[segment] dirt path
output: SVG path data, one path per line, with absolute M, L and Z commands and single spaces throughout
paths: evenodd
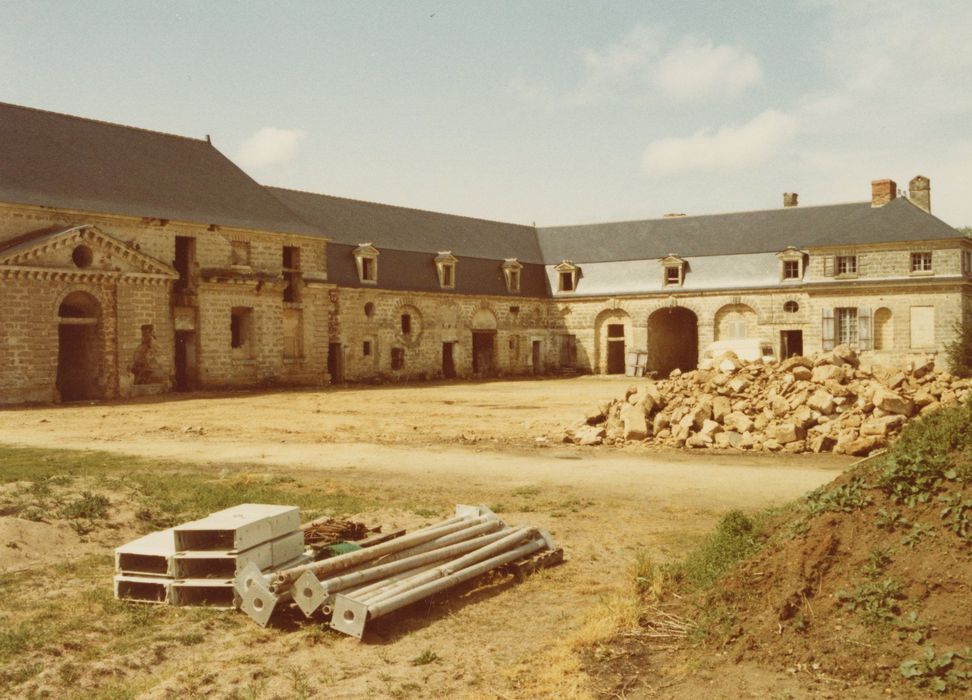
M 518 674 L 542 653 L 583 629 L 590 611 L 605 597 L 629 585 L 629 569 L 637 551 L 644 549 L 659 560 L 680 556 L 730 508 L 753 510 L 787 501 L 834 478 L 850 460 L 823 456 L 724 455 L 627 448 L 584 448 L 558 444 L 559 432 L 591 403 L 623 393 L 626 382 L 585 378 L 566 380 L 363 388 L 330 391 L 199 397 L 164 401 L 0 410 L 0 443 L 75 449 L 92 449 L 183 461 L 216 468 L 223 464 L 298 475 L 312 488 L 317 479 L 352 489 L 420 493 L 445 508 L 460 501 L 495 505 L 508 522 L 530 524 L 551 530 L 566 551 L 570 562 L 509 590 L 508 584 L 473 591 L 377 626 L 372 643 L 325 637 L 324 648 L 299 644 L 291 631 L 259 633 L 244 623 L 224 634 L 216 645 L 199 651 L 198 668 L 219 668 L 211 687 L 178 670 L 164 670 L 152 695 L 241 692 L 259 687 L 258 697 L 286 696 L 297 689 L 289 667 L 307 669 L 304 684 L 331 697 L 519 697 L 563 692 L 561 687 L 522 689 Z M 263 679 L 253 682 L 253 640 L 258 639 Z M 417 667 L 413 660 L 428 649 L 443 660 Z

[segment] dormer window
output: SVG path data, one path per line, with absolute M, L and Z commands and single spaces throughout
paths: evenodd
M 684 284 L 686 265 L 686 260 L 670 253 L 668 256 L 661 260 L 663 271 L 663 287 L 680 287 Z
M 516 258 L 505 259 L 503 266 L 503 271 L 507 289 L 511 293 L 519 293 L 520 289 L 521 273 L 523 266 Z
M 445 289 L 455 289 L 455 279 L 457 258 L 449 251 L 442 251 L 436 256 L 435 261 L 440 288 Z
M 361 284 L 377 284 L 378 278 L 378 259 L 379 251 L 370 243 L 361 243 L 353 252 L 355 259 L 359 281 Z
M 805 253 L 793 247 L 789 247 L 777 254 L 779 261 L 779 265 L 780 281 L 794 280 L 798 281 L 803 279 L 805 260 Z
M 558 292 L 571 292 L 576 291 L 578 275 L 580 268 L 576 265 L 569 261 L 565 260 L 553 268 L 558 275 Z

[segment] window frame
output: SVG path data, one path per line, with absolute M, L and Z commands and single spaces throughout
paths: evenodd
M 834 255 L 834 273 L 836 277 L 855 277 L 859 275 L 859 256 L 855 254 Z M 841 270 L 842 265 L 846 268 Z
M 934 274 L 933 261 L 933 252 L 929 250 L 925 251 L 912 251 L 910 254 L 910 274 L 915 275 L 927 275 Z
M 667 288 L 680 287 L 684 286 L 686 269 L 687 265 L 685 260 L 673 254 L 670 254 L 661 260 L 662 270 L 662 287 Z
M 370 243 L 361 243 L 353 252 L 355 260 L 359 283 L 367 285 L 377 285 L 378 281 L 378 261 L 379 251 Z
M 553 268 L 558 274 L 558 293 L 572 293 L 577 290 L 580 267 L 567 260 L 565 260 Z
M 506 287 L 508 293 L 521 293 L 522 272 L 523 266 L 516 258 L 510 258 L 505 260 L 502 266 Z
M 456 268 L 458 259 L 449 251 L 440 251 L 434 260 L 440 289 L 455 289 L 456 285 Z

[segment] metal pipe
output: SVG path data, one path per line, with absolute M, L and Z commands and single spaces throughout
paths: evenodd
M 385 555 L 403 550 L 415 545 L 424 543 L 442 536 L 477 525 L 495 518 L 495 515 L 485 515 L 472 518 L 454 518 L 432 527 L 422 529 L 394 540 L 365 549 L 355 551 L 318 562 L 296 567 L 275 573 L 270 584 L 271 591 L 278 592 L 288 588 L 305 572 L 309 571 L 319 578 L 323 575 L 346 570 L 356 565 L 377 559 Z
M 369 604 L 374 604 L 394 597 L 406 591 L 434 580 L 446 577 L 455 572 L 506 551 L 528 538 L 536 537 L 539 533 L 535 528 L 528 528 L 521 527 L 512 530 L 496 541 L 459 558 L 445 563 L 436 568 L 400 583 L 371 600 Z
M 367 621 L 378 618 L 412 603 L 481 575 L 497 567 L 524 557 L 551 546 L 551 541 L 545 534 L 539 538 L 486 560 L 477 563 L 438 579 L 429 582 L 380 602 L 363 603 L 343 594 L 337 594 L 334 610 L 330 624 L 331 628 L 359 638 L 363 636 Z
M 479 535 L 495 531 L 506 526 L 500 519 L 491 519 L 483 523 L 460 531 L 442 536 L 430 541 L 383 557 L 376 561 L 377 564 L 383 564 L 437 549 L 463 541 Z

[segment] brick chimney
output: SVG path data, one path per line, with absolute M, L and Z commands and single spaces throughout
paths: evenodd
M 921 175 L 916 175 L 909 183 L 909 198 L 911 202 L 928 213 L 931 213 L 930 200 L 930 179 Z
M 885 205 L 895 199 L 897 192 L 897 184 L 892 180 L 886 179 L 872 181 L 871 185 L 872 189 L 872 207 L 880 207 Z
M 792 193 L 788 192 L 783 194 L 783 204 L 784 208 L 797 207 L 798 205 L 798 193 Z

